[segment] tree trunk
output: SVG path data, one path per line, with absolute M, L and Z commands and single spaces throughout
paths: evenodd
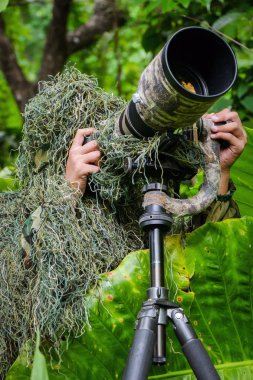
M 24 112 L 25 105 L 30 98 L 35 95 L 35 88 L 34 84 L 29 82 L 25 77 L 19 65 L 13 48 L 10 41 L 5 35 L 5 27 L 3 19 L 0 14 L 0 62 L 2 70 L 14 96 L 16 100 L 18 106 L 21 112 Z
M 72 32 L 67 32 L 67 22 L 69 13 L 71 8 L 72 0 L 54 0 L 53 6 L 52 19 L 48 28 L 44 51 L 41 64 L 41 68 L 38 77 L 38 81 L 47 79 L 49 75 L 54 75 L 62 70 L 69 56 L 74 53 L 89 46 L 100 38 L 104 32 L 114 29 L 115 25 L 115 20 L 117 20 L 117 27 L 124 25 L 125 19 L 120 11 L 118 12 L 116 6 L 116 0 L 94 0 L 94 10 L 93 14 L 86 24 L 81 26 L 76 30 Z M 22 113 L 29 98 L 34 96 L 37 90 L 37 84 L 28 81 L 18 63 L 15 51 L 8 36 L 6 35 L 4 21 L 0 14 L 0 62 L 2 70 Z

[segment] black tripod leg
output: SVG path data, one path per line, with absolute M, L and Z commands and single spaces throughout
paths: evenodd
M 182 350 L 188 361 L 192 369 L 198 380 L 221 380 L 205 349 L 201 341 L 197 337 L 193 329 L 189 323 L 181 308 L 176 310 L 173 310 L 170 317 L 172 321 L 175 332 L 182 346 Z
M 154 347 L 156 339 L 157 321 L 156 310 L 153 308 L 143 312 L 151 315 L 141 315 L 139 318 L 135 333 L 133 342 L 128 358 L 125 370 L 123 376 L 123 380 L 146 380 L 148 376 L 148 373 L 152 363 L 152 359 Z M 140 314 L 144 311 L 142 310 Z

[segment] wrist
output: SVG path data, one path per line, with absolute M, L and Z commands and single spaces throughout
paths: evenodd
M 230 179 L 230 170 L 228 169 L 224 170 L 221 170 L 221 174 L 219 187 L 218 192 L 219 195 L 222 195 L 227 193 L 229 189 Z
M 228 189 L 226 193 L 220 194 L 217 195 L 216 200 L 220 202 L 227 202 L 231 200 L 233 195 L 236 190 L 236 188 L 232 180 L 230 178 L 228 185 Z

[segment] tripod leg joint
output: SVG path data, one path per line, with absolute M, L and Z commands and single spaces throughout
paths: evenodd
M 192 339 L 196 339 L 197 338 L 195 333 L 192 327 L 184 313 L 183 309 L 179 308 L 178 309 L 168 310 L 168 316 L 172 323 L 175 333 L 180 341 L 181 345 L 183 345 L 188 341 Z

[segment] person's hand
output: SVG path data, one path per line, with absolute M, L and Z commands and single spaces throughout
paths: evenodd
M 229 177 L 230 173 L 230 169 L 233 164 L 243 151 L 247 141 L 247 136 L 240 119 L 238 114 L 227 108 L 215 114 L 211 114 L 204 116 L 210 119 L 215 123 L 224 123 L 220 125 L 214 125 L 211 130 L 211 138 L 220 140 L 224 142 L 221 146 L 220 156 L 221 174 L 221 180 L 220 193 L 223 193 L 227 191 Z M 225 122 L 229 121 L 226 125 L 225 123 Z
M 66 167 L 66 172 L 65 179 L 70 182 L 72 187 L 78 187 L 83 195 L 86 189 L 88 176 L 92 173 L 97 173 L 100 169 L 98 165 L 98 162 L 101 156 L 98 144 L 96 140 L 89 141 L 89 142 L 84 144 L 86 136 L 87 137 L 94 133 L 94 128 L 88 128 L 84 129 L 78 129 L 74 138 L 73 142 L 69 151 Z
M 218 113 L 209 115 L 206 116 L 211 119 L 215 123 L 229 122 L 228 123 L 212 127 L 212 131 L 211 138 L 221 140 L 227 143 L 221 145 L 220 162 L 222 171 L 228 171 L 233 164 L 236 160 L 241 154 L 244 149 L 247 140 L 246 133 L 243 127 L 240 119 L 238 114 L 228 109 L 224 109 Z

